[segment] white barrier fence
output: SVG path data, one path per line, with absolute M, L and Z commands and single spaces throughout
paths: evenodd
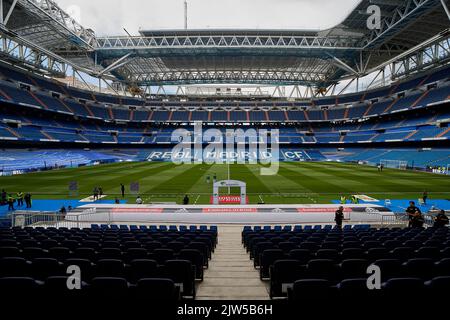
M 53 212 L 40 212 L 18 211 L 11 215 L 11 223 L 12 227 L 37 227 L 41 226 L 46 227 L 55 227 L 59 228 L 63 227 L 70 228 L 81 228 L 90 227 L 91 224 L 106 220 L 108 225 L 112 223 L 110 212 L 106 210 L 103 212 L 94 208 L 90 208 L 80 213 L 64 214 Z

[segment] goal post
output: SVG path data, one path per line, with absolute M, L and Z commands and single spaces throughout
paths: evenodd
M 382 165 L 386 168 L 390 168 L 394 169 L 405 170 L 408 168 L 408 161 L 400 160 L 393 160 L 385 159 L 380 161 L 380 165 Z

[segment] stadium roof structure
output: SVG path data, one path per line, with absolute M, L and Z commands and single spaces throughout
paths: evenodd
M 341 24 L 327 30 L 158 30 L 141 31 L 137 36 L 114 36 L 98 37 L 93 31 L 82 26 L 50 0 L 0 0 L 0 33 L 4 41 L 1 48 L 4 58 L 19 60 L 25 65 L 36 68 L 57 76 L 66 73 L 68 66 L 96 77 L 122 82 L 129 85 L 150 86 L 227 83 L 270 85 L 290 85 L 329 88 L 343 79 L 358 79 L 373 72 L 380 71 L 389 66 L 394 77 L 412 73 L 432 65 L 445 63 L 450 56 L 449 36 L 450 16 L 450 0 L 362 0 Z M 370 30 L 367 26 L 369 15 L 367 8 L 376 4 L 381 10 L 381 29 Z

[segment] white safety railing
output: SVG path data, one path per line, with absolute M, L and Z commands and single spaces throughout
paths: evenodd
M 11 215 L 11 223 L 12 227 L 36 227 L 40 226 L 47 227 L 55 227 L 59 228 L 63 227 L 70 228 L 82 228 L 89 227 L 93 224 L 101 221 L 106 224 L 112 224 L 111 212 L 107 211 L 99 211 L 94 208 L 77 213 L 62 214 L 57 212 L 39 212 L 17 211 Z

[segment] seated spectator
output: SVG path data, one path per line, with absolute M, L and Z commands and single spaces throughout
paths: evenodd
M 439 228 L 445 227 L 445 226 L 449 224 L 449 219 L 445 213 L 444 209 L 443 211 L 442 209 L 439 214 L 434 218 L 434 227 Z
M 412 216 L 411 223 L 411 227 L 414 228 L 419 228 L 423 227 L 424 223 L 424 218 L 420 210 L 418 209 Z

